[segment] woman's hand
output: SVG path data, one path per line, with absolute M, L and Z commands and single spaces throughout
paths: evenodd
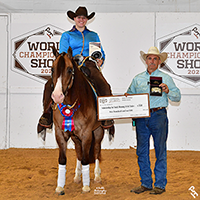
M 103 60 L 99 59 L 96 59 L 97 64 L 98 68 L 99 66 L 100 68 L 103 63 Z

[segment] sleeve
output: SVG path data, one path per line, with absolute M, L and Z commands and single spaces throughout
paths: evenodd
M 181 99 L 181 94 L 179 88 L 177 88 L 172 78 L 169 76 L 167 79 L 167 85 L 169 89 L 169 93 L 167 95 L 170 100 L 175 102 L 179 102 Z
M 128 94 L 135 94 L 136 93 L 135 86 L 135 80 L 133 78 L 132 82 L 129 87 L 127 91 Z
M 102 44 L 98 35 L 97 33 L 96 35 L 97 39 L 98 40 L 96 41 L 101 43 L 101 49 L 103 61 L 104 64 L 105 57 L 105 53 L 103 49 Z
M 67 53 L 69 46 L 69 37 L 67 33 L 66 32 L 62 34 L 59 45 L 59 53 L 65 52 L 66 53 Z

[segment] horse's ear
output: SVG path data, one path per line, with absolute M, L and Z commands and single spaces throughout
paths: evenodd
M 68 51 L 67 53 L 69 58 L 72 59 L 72 48 L 70 47 L 69 46 Z
M 57 58 L 59 54 L 56 48 L 55 47 L 54 45 L 52 48 L 51 46 L 52 50 L 52 51 L 55 57 Z

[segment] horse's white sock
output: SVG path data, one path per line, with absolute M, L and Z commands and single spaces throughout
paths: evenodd
M 101 172 L 101 170 L 99 166 L 99 160 L 97 158 L 95 161 L 95 168 L 94 173 L 96 174 L 100 174 Z
M 82 174 L 83 186 L 87 186 L 85 185 L 89 186 L 90 184 L 90 175 L 89 164 L 87 165 L 82 165 Z
M 80 162 L 77 158 L 77 162 L 75 172 L 76 175 L 81 176 L 82 170 L 81 171 L 82 166 L 81 165 L 81 160 Z
M 59 186 L 63 188 L 64 188 L 65 183 L 66 179 L 66 165 L 60 165 L 59 163 L 58 172 L 57 186 Z

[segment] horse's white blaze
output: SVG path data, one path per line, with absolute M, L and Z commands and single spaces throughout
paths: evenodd
M 61 75 L 57 80 L 54 90 L 52 94 L 52 99 L 53 99 L 55 103 L 62 103 L 64 99 L 64 95 L 62 91 L 62 86 Z
M 76 183 L 80 183 L 81 181 L 82 168 L 81 161 L 80 162 L 77 158 L 77 160 L 75 172 L 74 182 Z

